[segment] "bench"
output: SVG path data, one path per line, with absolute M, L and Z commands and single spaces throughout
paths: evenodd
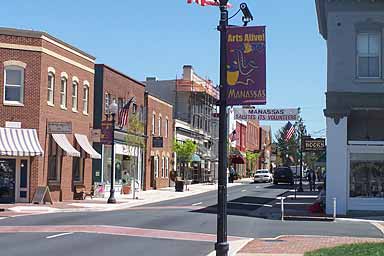
M 91 197 L 91 200 L 93 197 L 93 193 L 92 189 L 91 191 L 86 190 L 86 187 L 83 185 L 75 185 L 74 194 L 74 199 L 78 200 L 82 200 L 86 199 L 87 196 Z

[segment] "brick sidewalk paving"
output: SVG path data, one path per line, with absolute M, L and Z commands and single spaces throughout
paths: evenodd
M 256 239 L 250 242 L 244 247 L 240 250 L 237 256 L 271 256 L 269 255 L 278 256 L 287 255 L 291 256 L 295 255 L 302 255 L 307 252 L 323 248 L 327 248 L 345 244 L 361 243 L 374 242 L 380 242 L 384 243 L 384 239 L 367 238 L 347 237 L 319 236 L 281 236 L 275 239 Z

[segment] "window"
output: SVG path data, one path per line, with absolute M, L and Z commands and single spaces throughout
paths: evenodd
M 166 118 L 165 127 L 165 138 L 168 138 L 168 134 L 169 124 L 168 118 Z
M 4 103 L 17 104 L 21 104 L 23 103 L 24 91 L 24 69 L 20 67 L 16 66 L 7 66 L 6 68 L 5 66 L 4 77 L 4 82 L 5 80 L 4 87 Z
M 152 116 L 152 135 L 155 135 L 155 119 L 156 117 L 154 113 Z
M 118 98 L 117 105 L 118 103 L 118 113 L 120 113 L 120 111 L 124 106 L 124 99 L 122 98 Z
M 48 75 L 48 80 L 47 97 L 47 103 L 51 105 L 55 104 L 54 103 L 54 89 L 55 77 L 53 73 L 51 72 L 49 72 Z
M 161 173 L 163 178 L 165 175 L 165 157 L 162 157 L 162 172 Z
M 73 111 L 77 111 L 78 105 L 78 83 L 77 81 L 73 81 L 72 86 L 72 109 Z
M 109 114 L 109 107 L 111 103 L 111 94 L 107 93 L 105 93 L 105 114 Z
M 165 177 L 168 177 L 169 175 L 169 159 L 170 158 L 166 157 L 165 172 Z
M 88 114 L 88 109 L 89 93 L 89 86 L 85 84 L 83 87 L 83 112 L 84 114 Z
M 61 80 L 60 97 L 60 105 L 61 107 L 66 109 L 67 105 L 67 79 L 66 77 L 62 77 Z
M 358 78 L 379 78 L 381 75 L 380 68 L 381 70 L 381 52 L 380 50 L 381 46 L 380 33 L 374 32 L 368 32 L 364 33 L 359 33 L 357 36 L 357 48 Z
M 158 136 L 161 136 L 161 132 L 162 126 L 161 128 L 162 122 L 162 117 L 160 116 L 158 120 Z
M 158 178 L 159 176 L 159 157 L 157 156 L 155 157 L 154 158 L 154 168 L 155 178 Z
M 137 111 L 137 107 L 136 103 L 133 103 L 132 106 L 132 112 L 134 115 Z
M 48 165 L 48 181 L 51 182 L 56 183 L 60 182 L 61 162 L 61 157 L 59 153 L 61 150 L 51 136 L 49 143 Z

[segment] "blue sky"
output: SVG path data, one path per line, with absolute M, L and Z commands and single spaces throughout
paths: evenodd
M 182 74 L 182 65 L 191 64 L 199 75 L 212 79 L 217 83 L 219 76 L 219 34 L 216 30 L 220 11 L 215 7 L 201 7 L 197 5 L 188 5 L 185 0 L 149 0 L 145 1 L 123 0 L 76 0 L 57 1 L 47 0 L 13 0 L 2 3 L 2 14 L 0 26 L 28 29 L 43 30 L 95 56 L 98 63 L 105 63 L 139 80 L 143 80 L 148 76 L 155 76 L 159 79 L 172 79 Z M 250 25 L 267 25 L 267 106 L 276 108 L 301 107 L 304 120 L 310 133 L 316 136 L 324 136 L 326 132 L 314 133 L 325 128 L 325 120 L 322 112 L 325 106 L 326 70 L 326 46 L 318 31 L 314 0 L 297 0 L 293 1 L 271 0 L 247 0 L 248 5 L 255 19 Z M 285 124 L 278 122 L 265 122 L 264 125 L 272 125 L 274 132 Z M 243 0 L 231 0 L 234 7 L 229 14 L 233 13 Z M 231 20 L 231 24 L 240 24 L 241 15 Z

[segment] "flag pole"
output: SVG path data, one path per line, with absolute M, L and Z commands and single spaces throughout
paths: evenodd
M 229 246 L 227 240 L 227 164 L 227 138 L 228 130 L 227 115 L 226 111 L 227 105 L 226 101 L 227 97 L 226 86 L 226 62 L 227 46 L 226 42 L 228 21 L 228 13 L 227 8 L 228 0 L 220 0 L 220 21 L 217 29 L 220 31 L 220 85 L 219 114 L 219 160 L 218 183 L 218 193 L 217 216 L 217 241 L 215 245 L 216 255 L 219 256 L 228 256 Z

